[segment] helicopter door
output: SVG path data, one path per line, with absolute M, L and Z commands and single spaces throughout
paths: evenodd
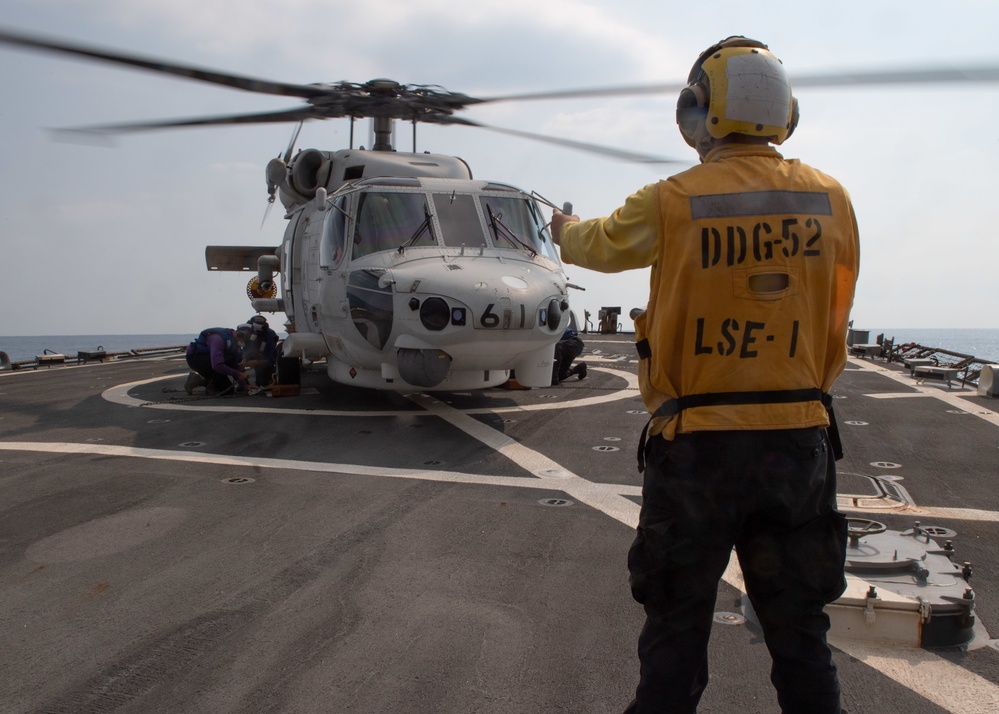
M 320 316 L 320 289 L 321 273 L 319 256 L 323 223 L 319 220 L 310 220 L 305 224 L 303 240 L 301 242 L 300 250 L 303 255 L 302 272 L 304 279 L 302 295 L 303 302 L 307 308 L 310 331 L 321 333 Z
M 319 264 L 321 269 L 328 271 L 335 269 L 340 263 L 345 253 L 346 242 L 346 213 L 344 209 L 345 197 L 340 195 L 333 202 L 331 208 L 327 211 L 324 223 L 320 252 Z
M 302 273 L 298 246 L 302 242 L 298 232 L 302 226 L 302 212 L 298 211 L 291 219 L 285 233 L 285 237 L 281 252 L 281 264 L 284 275 L 283 279 L 284 299 L 286 314 L 290 322 L 297 325 L 297 321 L 304 318 L 304 313 L 298 301 L 299 286 L 301 286 Z

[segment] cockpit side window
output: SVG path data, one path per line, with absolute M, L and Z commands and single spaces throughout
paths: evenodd
M 550 253 L 542 241 L 544 223 L 539 223 L 537 214 L 531 202 L 526 199 L 504 196 L 485 196 L 479 197 L 494 246 L 498 248 L 521 250 L 528 250 L 550 257 Z
M 486 240 L 473 196 L 466 194 L 453 193 L 438 193 L 433 195 L 435 211 L 441 227 L 442 237 L 445 246 L 477 248 L 486 246 Z
M 549 258 L 557 263 L 561 262 L 557 251 L 548 231 L 548 224 L 544 219 L 538 208 L 537 204 L 532 201 L 527 203 L 536 228 L 537 234 L 543 246 L 545 253 Z
M 411 246 L 432 246 L 437 244 L 432 225 L 428 218 L 430 214 L 428 205 L 429 197 L 423 193 L 387 192 L 365 192 L 360 195 L 354 238 L 353 255 L 355 259 L 375 252 L 393 250 Z
M 342 259 L 345 251 L 345 230 L 346 216 L 343 210 L 344 206 L 344 196 L 334 199 L 333 206 L 327 211 L 324 223 L 320 251 L 320 268 L 332 268 L 337 266 Z

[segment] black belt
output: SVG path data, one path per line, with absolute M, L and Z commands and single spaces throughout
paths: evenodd
M 822 403 L 829 415 L 830 425 L 828 429 L 830 441 L 835 459 L 840 460 L 843 455 L 842 445 L 832 407 L 832 397 L 817 388 L 806 388 L 790 390 L 769 390 L 742 392 L 728 392 L 693 394 L 667 399 L 652 415 L 642 431 L 638 449 L 638 466 L 640 473 L 645 471 L 645 460 L 644 456 L 647 434 L 652 419 L 659 417 L 672 418 L 684 409 L 707 406 L 723 406 L 757 404 L 776 404 L 818 401 Z

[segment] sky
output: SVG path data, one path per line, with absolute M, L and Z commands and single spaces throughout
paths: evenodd
M 677 3 L 664 0 L 578 1 L 478 0 L 283 0 L 280 4 L 241 0 L 3 0 L 0 26 L 232 73 L 296 83 L 353 81 L 385 77 L 407 84 L 428 84 L 482 97 L 565 89 L 681 82 L 701 50 L 732 33 L 763 40 L 784 63 L 794 84 L 795 74 L 999 65 L 994 35 L 999 9 L 994 0 L 811 3 L 771 1 L 763 14 L 746 2 Z M 0 335 L 183 333 L 246 320 L 253 312 L 244 293 L 249 274 L 207 272 L 205 245 L 279 245 L 285 225 L 279 205 L 266 217 L 264 166 L 288 146 L 293 124 L 173 130 L 121 136 L 110 145 L 54 141 L 50 128 L 295 108 L 299 102 L 94 62 L 0 46 L 0 245 L 6 306 L 0 312 Z M 999 156 L 999 83 L 794 90 L 801 106 L 800 126 L 780 150 L 841 180 L 853 197 L 861 235 L 861 275 L 852 315 L 856 327 L 999 328 L 999 231 L 995 217 L 995 171 Z M 675 94 L 657 96 L 498 103 L 469 108 L 462 116 L 486 124 L 677 158 L 688 163 L 658 166 L 630 163 L 468 127 L 421 127 L 416 149 L 461 156 L 476 177 L 515 185 L 560 205 L 568 200 L 583 219 L 609 214 L 637 189 L 697 163 L 674 125 Z M 568 280 L 587 289 L 569 295 L 577 315 L 620 305 L 622 329 L 631 330 L 628 310 L 647 303 L 649 271 L 604 275 L 566 265 Z M 347 120 L 306 123 L 296 146 L 333 150 L 349 145 Z M 412 150 L 409 125 L 398 131 L 397 149 Z M 368 143 L 361 123 L 356 143 Z

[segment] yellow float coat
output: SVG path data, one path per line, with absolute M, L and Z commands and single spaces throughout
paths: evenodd
M 712 150 L 701 165 L 639 190 L 609 217 L 567 224 L 560 235 L 563 261 L 607 273 L 652 266 L 648 310 L 635 321 L 637 342 L 646 340 L 652 356 L 640 359 L 639 379 L 643 398 L 650 414 L 668 399 L 689 395 L 817 388 L 827 393 L 846 364 L 846 335 L 859 267 L 859 240 L 855 215 L 847 191 L 832 178 L 796 160 L 786 160 L 769 145 L 726 144 Z M 655 419 L 650 433 L 674 434 L 708 430 L 801 428 L 828 425 L 827 411 L 819 401 L 687 407 L 672 419 Z

